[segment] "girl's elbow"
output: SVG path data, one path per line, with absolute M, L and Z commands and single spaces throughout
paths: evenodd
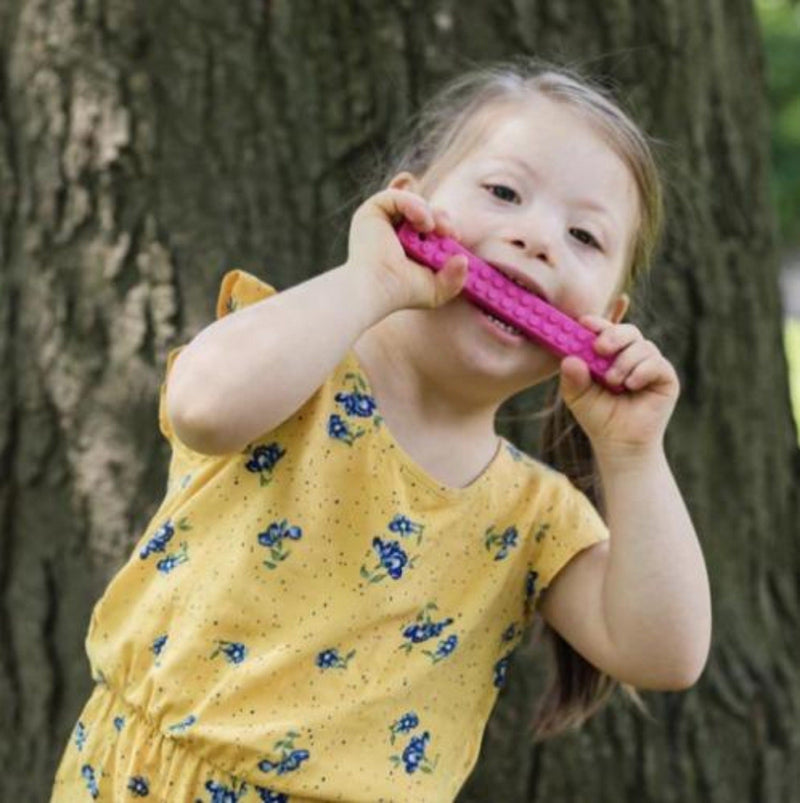
M 696 656 L 682 657 L 674 652 L 667 656 L 662 656 L 656 660 L 652 654 L 650 660 L 644 664 L 640 663 L 638 671 L 625 674 L 617 679 L 644 691 L 665 692 L 676 692 L 688 690 L 698 682 L 705 669 L 707 658 L 707 653 L 700 658 Z
M 663 691 L 685 691 L 696 685 L 699 681 L 705 669 L 708 656 L 708 652 L 700 659 L 687 660 L 676 664 L 666 681 Z

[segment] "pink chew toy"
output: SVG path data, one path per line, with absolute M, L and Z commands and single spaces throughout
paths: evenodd
M 599 355 L 592 349 L 596 334 L 536 295 L 516 284 L 502 273 L 470 252 L 453 239 L 415 230 L 408 222 L 404 222 L 396 231 L 407 256 L 438 272 L 450 256 L 457 254 L 466 255 L 469 265 L 468 277 L 462 292 L 472 303 L 519 330 L 530 339 L 544 346 L 559 357 L 574 355 L 579 357 L 587 364 L 592 377 L 611 392 L 617 394 L 625 392 L 624 386 L 609 384 L 604 377 L 615 357 Z

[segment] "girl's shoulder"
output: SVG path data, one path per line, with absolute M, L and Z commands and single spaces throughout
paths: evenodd
M 512 459 L 509 462 L 516 477 L 526 483 L 529 488 L 534 486 L 539 495 L 544 493 L 564 501 L 587 496 L 572 479 L 568 474 L 521 449 L 504 437 L 505 449 Z
M 511 457 L 514 463 L 519 469 L 528 473 L 534 476 L 540 476 L 550 479 L 555 479 L 562 474 L 548 464 L 533 456 L 520 448 L 515 444 L 506 438 L 503 438 L 506 450 Z
M 217 320 L 235 311 L 274 295 L 278 292 L 275 287 L 243 269 L 231 269 L 224 274 L 220 282 L 215 309 L 215 316 Z M 180 353 L 187 344 L 183 343 L 169 350 L 166 356 L 164 378 L 160 386 L 159 413 L 159 428 L 163 436 L 171 443 L 176 444 L 184 451 L 190 452 L 196 459 L 210 461 L 212 457 L 193 453 L 177 441 L 166 413 L 166 403 L 165 398 L 167 381 L 174 363 Z

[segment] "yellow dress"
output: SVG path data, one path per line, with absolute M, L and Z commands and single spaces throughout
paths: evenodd
M 311 398 L 291 418 L 238 453 L 218 457 L 198 454 L 177 439 L 165 414 L 165 380 L 161 387 L 159 425 L 172 447 L 167 493 L 127 562 L 114 577 L 93 611 L 86 644 L 96 686 L 70 737 L 57 773 L 51 803 L 133 800 L 224 803 L 237 801 L 450 803 L 476 764 L 485 725 L 504 681 L 508 658 L 532 620 L 540 593 L 575 553 L 609 536 L 599 513 L 565 476 L 532 459 L 503 438 L 492 463 L 464 489 L 442 486 L 406 455 L 383 423 L 364 370 L 351 350 Z M 216 317 L 271 295 L 274 288 L 238 269 L 223 277 Z M 181 347 L 170 351 L 166 376 Z

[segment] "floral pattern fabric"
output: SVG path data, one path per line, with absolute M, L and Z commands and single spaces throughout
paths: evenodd
M 235 801 L 419 801 L 452 802 L 477 761 L 484 727 L 505 681 L 510 657 L 533 618 L 541 592 L 574 554 L 608 537 L 607 527 L 587 499 L 564 477 L 501 438 L 495 457 L 478 478 L 462 489 L 441 485 L 405 453 L 385 426 L 363 368 L 351 350 L 312 397 L 285 422 L 233 455 L 209 456 L 196 453 L 177 438 L 165 413 L 165 381 L 162 385 L 159 425 L 172 450 L 166 493 L 151 522 L 93 610 L 86 646 L 96 684 L 64 751 L 50 803 L 131 800 L 231 803 Z M 275 290 L 252 275 L 236 269 L 224 276 L 217 305 L 218 318 L 269 296 Z M 169 353 L 166 378 L 180 347 Z

